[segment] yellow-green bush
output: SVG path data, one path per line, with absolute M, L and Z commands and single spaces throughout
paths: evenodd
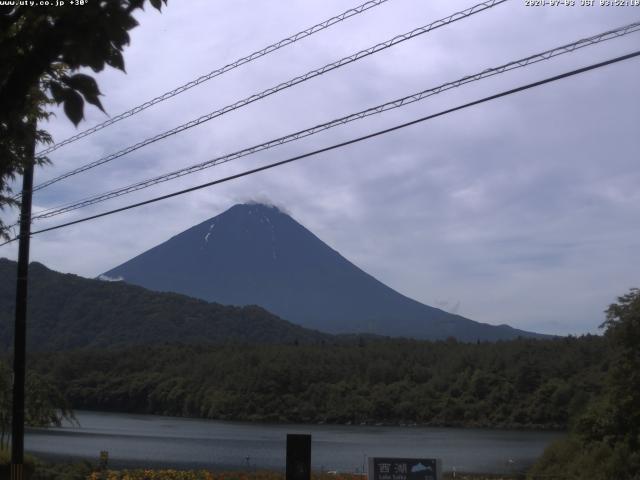
M 0 479 L 10 478 L 11 453 L 9 449 L 0 450 Z M 26 455 L 24 461 L 24 470 L 25 480 L 31 479 L 33 474 L 35 470 L 36 461 L 31 455 Z

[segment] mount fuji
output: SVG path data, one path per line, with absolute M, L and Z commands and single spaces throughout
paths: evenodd
M 420 303 L 397 292 L 353 264 L 284 212 L 275 207 L 261 204 L 238 204 L 226 211 L 179 234 L 103 274 L 102 279 L 119 280 L 154 290 L 176 292 L 208 301 L 240 306 L 258 305 L 285 319 L 302 326 L 330 333 L 365 333 L 436 340 L 452 337 L 462 341 L 490 341 L 545 336 L 502 325 L 492 325 L 478 322 Z

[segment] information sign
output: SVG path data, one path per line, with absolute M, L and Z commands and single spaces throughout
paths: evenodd
M 368 480 L 441 480 L 441 463 L 440 459 L 393 458 L 370 457 L 368 467 Z

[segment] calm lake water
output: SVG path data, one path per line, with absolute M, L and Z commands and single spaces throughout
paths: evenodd
M 551 432 L 543 432 L 440 428 L 308 425 L 279 425 L 213 421 L 156 416 L 91 412 L 75 412 L 80 426 L 66 425 L 60 428 L 42 429 L 28 429 L 25 441 L 26 450 L 39 456 L 64 460 L 88 459 L 96 462 L 101 450 L 108 450 L 111 466 L 168 466 L 180 468 L 255 469 L 284 470 L 286 433 L 306 433 L 312 435 L 312 463 L 315 470 L 333 470 L 347 472 L 361 472 L 367 456 L 443 458 L 443 470 L 471 471 L 489 473 L 499 473 L 522 470 L 535 461 L 547 445 L 563 434 Z

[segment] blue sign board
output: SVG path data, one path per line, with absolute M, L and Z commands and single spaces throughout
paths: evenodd
M 441 463 L 440 459 L 391 458 L 370 457 L 369 460 L 368 480 L 441 480 Z

